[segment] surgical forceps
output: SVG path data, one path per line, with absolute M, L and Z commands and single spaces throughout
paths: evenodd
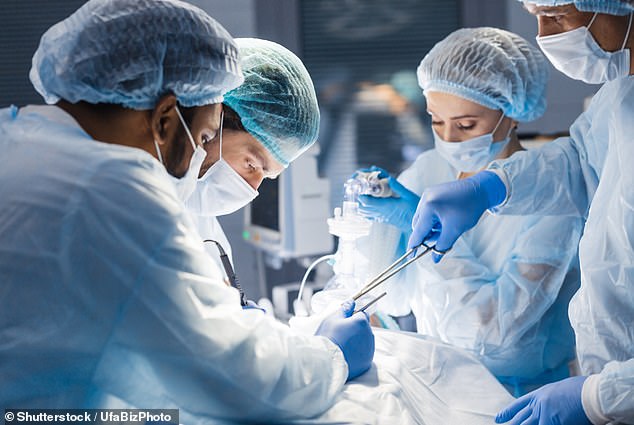
M 387 295 L 387 292 L 383 292 L 382 294 L 376 297 L 372 300 L 362 307 L 358 309 L 354 310 L 352 314 L 357 314 L 355 313 L 363 312 L 368 308 L 379 300 L 386 295 Z
M 355 301 L 366 294 L 370 292 L 384 282 L 415 261 L 417 260 L 431 251 L 441 255 L 445 254 L 448 251 L 440 251 L 435 249 L 435 246 L 426 245 L 425 241 L 420 244 L 410 249 L 385 269 L 372 279 L 356 294 L 351 298 Z M 417 251 L 417 250 L 422 247 L 426 248 L 423 251 L 417 254 L 412 258 L 403 263 L 408 257 Z M 385 294 L 382 294 L 366 306 L 374 302 Z

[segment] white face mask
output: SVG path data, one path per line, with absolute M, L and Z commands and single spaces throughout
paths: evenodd
M 186 202 L 194 191 L 196 187 L 197 178 L 201 167 L 207 153 L 201 146 L 197 146 L 189 129 L 183 118 L 181 113 L 177 106 L 175 108 L 182 125 L 183 125 L 194 152 L 192 156 L 188 170 L 183 177 L 179 178 L 170 175 L 177 191 L 177 195 L 182 202 Z M 162 156 L 156 139 L 154 142 L 159 161 L 163 164 Z
M 497 142 L 493 142 L 493 134 L 496 132 L 504 117 L 503 113 L 500 119 L 492 132 L 467 140 L 459 142 L 449 142 L 445 141 L 433 130 L 436 151 L 455 169 L 462 172 L 467 172 L 478 171 L 486 166 L 499 155 L 509 142 L 512 129 L 510 126 L 507 136 L 501 141 Z
M 598 84 L 617 79 L 629 75 L 630 71 L 630 50 L 625 48 L 630 32 L 632 21 L 632 14 L 630 14 L 627 32 L 620 51 L 608 52 L 602 49 L 596 41 L 589 30 L 597 15 L 596 12 L 587 27 L 583 26 L 563 33 L 540 37 L 536 37 L 537 42 L 541 49 L 556 69 L 570 77 L 591 84 Z
M 236 211 L 251 202 L 259 193 L 247 183 L 245 179 L 232 168 L 222 157 L 222 124 L 221 124 L 219 140 L 219 153 L 220 157 L 205 173 L 199 180 L 193 195 L 189 198 L 187 205 L 188 209 L 194 213 L 201 216 L 219 216 L 229 214 Z M 223 122 L 223 116 L 221 116 L 221 123 Z

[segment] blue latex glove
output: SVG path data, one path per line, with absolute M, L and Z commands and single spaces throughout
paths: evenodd
M 388 181 L 389 186 L 397 197 L 380 198 L 369 195 L 363 195 L 359 196 L 359 211 L 364 215 L 377 221 L 386 222 L 398 228 L 404 233 L 409 234 L 412 228 L 412 220 L 420 199 L 420 197 L 405 187 L 394 178 L 389 176 Z
M 507 422 L 511 425 L 592 425 L 585 413 L 582 406 L 581 395 L 582 389 L 586 376 L 577 376 L 546 385 L 518 399 L 506 408 L 497 414 L 495 420 L 498 424 Z
M 352 379 L 362 374 L 369 369 L 372 363 L 375 348 L 374 337 L 369 323 L 369 319 L 365 312 L 362 312 L 352 315 L 355 305 L 354 301 L 348 301 L 342 305 L 342 309 L 325 319 L 320 325 L 315 334 L 327 337 L 339 347 L 343 353 L 349 369 L 348 380 Z
M 266 313 L 266 310 L 258 305 L 257 303 L 251 300 L 247 300 L 246 303 L 246 305 L 242 306 L 243 310 L 253 309 L 260 310 L 264 313 Z
M 429 187 L 423 194 L 413 219 L 412 226 L 413 230 L 408 243 L 408 249 L 419 245 L 424 241 L 436 239 L 436 251 L 448 251 L 463 233 L 475 226 L 485 211 L 502 203 L 506 197 L 506 188 L 503 182 L 495 173 L 488 171 L 482 171 L 468 178 Z M 433 252 L 433 258 L 436 263 L 441 259 L 442 255 Z

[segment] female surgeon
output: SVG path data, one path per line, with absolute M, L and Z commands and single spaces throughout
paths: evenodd
M 634 186 L 632 176 L 634 120 L 634 62 L 633 11 L 632 2 L 619 0 L 524 0 L 524 7 L 538 19 L 537 42 L 555 67 L 568 76 L 592 84 L 603 84 L 584 113 L 579 116 L 570 128 L 570 136 L 560 138 L 539 150 L 529 151 L 502 161 L 492 163 L 490 169 L 477 174 L 460 186 L 450 183 L 430 188 L 422 198 L 413 222 L 412 246 L 427 237 L 432 228 L 439 234 L 438 247 L 443 250 L 451 246 L 458 236 L 478 222 L 485 210 L 493 208 L 500 214 L 520 214 L 528 211 L 542 215 L 573 215 L 587 218 L 579 248 L 581 287 L 572 300 L 569 309 L 582 376 L 572 377 L 544 387 L 520 399 L 499 414 L 497 423 L 522 424 L 559 424 L 563 425 L 621 423 L 634 424 Z
M 258 194 L 257 189 L 265 178 L 276 178 L 289 164 L 316 141 L 319 125 L 319 110 L 313 84 L 310 76 L 299 58 L 287 49 L 273 42 L 251 38 L 235 39 L 240 51 L 245 83 L 224 95 L 222 127 L 216 136 L 204 145 L 208 155 L 202 165 L 196 189 L 186 203 L 196 222 L 200 235 L 205 239 L 217 240 L 231 258 L 231 247 L 216 217 L 234 212 L 251 202 Z M 206 244 L 207 251 L 219 262 L 218 248 L 212 244 Z
M 576 251 L 582 225 L 581 218 L 488 215 L 458 241 L 440 264 L 434 264 L 430 257 L 424 257 L 403 272 L 389 286 L 382 310 L 393 315 L 405 315 L 411 310 L 416 318 L 418 332 L 468 350 L 478 357 L 510 392 L 517 396 L 546 383 L 569 376 L 568 363 L 575 357 L 573 332 L 567 318 L 567 305 L 579 282 Z M 544 113 L 547 72 L 546 60 L 537 49 L 515 34 L 495 28 L 471 28 L 457 30 L 441 41 L 424 57 L 417 70 L 419 84 L 426 98 L 428 111 L 432 120 L 435 148 L 420 155 L 412 166 L 395 179 L 389 177 L 389 183 L 396 196 L 388 198 L 361 197 L 361 210 L 370 217 L 394 225 L 402 230 L 404 242 L 411 231 L 411 222 L 421 193 L 431 185 L 465 178 L 485 167 L 495 158 L 507 158 L 522 150 L 517 134 L 518 123 L 534 120 Z M 404 243 L 397 250 L 401 256 Z

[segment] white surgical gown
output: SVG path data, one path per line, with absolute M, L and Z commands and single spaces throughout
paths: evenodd
M 583 374 L 600 374 L 592 380 L 599 383 L 593 386 L 597 392 L 600 408 L 606 417 L 621 422 L 634 425 L 634 176 L 634 77 L 628 76 L 605 84 L 594 97 L 587 111 L 578 118 L 570 129 L 570 137 L 561 138 L 539 150 L 519 154 L 506 161 L 494 164 L 492 168 L 503 171 L 508 185 L 509 200 L 498 210 L 504 215 L 529 211 L 541 214 L 567 214 L 581 216 L 588 215 L 579 249 L 579 257 L 582 277 L 581 287 L 572 300 L 569 311 L 577 342 L 577 354 Z
M 182 424 L 218 423 L 223 420 L 267 422 L 320 414 L 334 402 L 348 374 L 342 352 L 326 338 L 299 335 L 257 310 L 241 310 L 237 291 L 222 284 L 220 272 L 210 260 L 165 171 L 161 164 L 142 150 L 92 140 L 69 115 L 53 105 L 0 111 L 0 144 L 2 159 L 0 170 L 0 399 L 5 407 L 58 408 L 109 407 L 179 408 Z
M 212 216 L 205 216 L 199 215 L 189 210 L 195 226 L 202 240 L 214 240 L 220 243 L 223 249 L 227 254 L 230 261 L 233 266 L 232 254 L 232 250 L 229 242 L 217 218 Z M 210 257 L 214 260 L 218 268 L 224 272 L 224 269 L 220 257 L 219 251 L 217 247 L 214 243 L 208 242 L 203 245 L 205 245 L 205 249 Z
M 416 317 L 418 332 L 471 351 L 517 396 L 535 387 L 567 376 L 567 363 L 574 358 L 574 337 L 567 316 L 567 308 L 570 298 L 579 285 L 579 277 L 576 254 L 583 220 L 575 217 L 500 216 L 485 215 L 475 228 L 464 234 L 439 264 L 434 264 L 428 255 L 401 273 L 388 289 L 388 300 L 382 304 L 391 314 L 402 315 L 411 310 Z M 419 156 L 415 163 L 398 178 L 402 184 L 419 195 L 430 185 L 455 180 L 457 172 L 433 149 Z

